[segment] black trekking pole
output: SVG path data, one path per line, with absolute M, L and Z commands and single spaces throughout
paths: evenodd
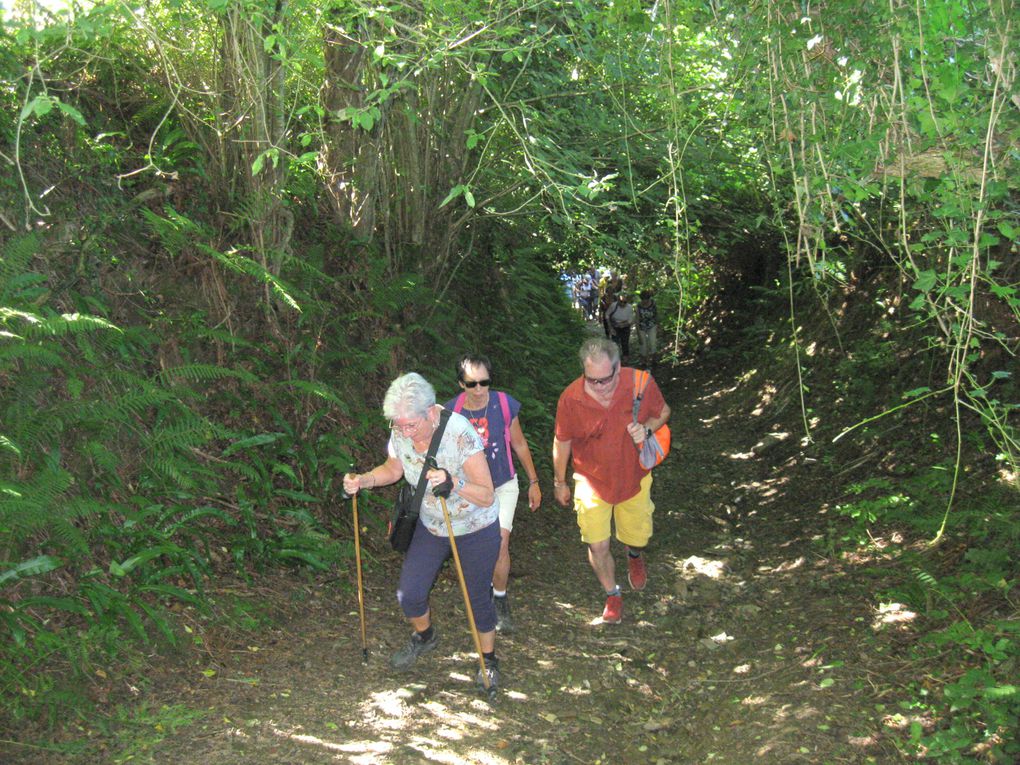
M 492 695 L 493 691 L 488 673 L 486 670 L 480 638 L 476 625 L 463 571 L 461 564 L 446 500 L 452 488 L 452 479 L 433 488 L 433 492 L 440 500 L 446 526 L 448 531 L 451 550 L 467 614 L 470 629 L 477 653 L 484 688 L 486 692 Z M 427 466 L 431 469 L 439 469 L 433 457 Z
M 350 495 L 343 491 L 344 499 L 350 498 L 352 502 L 357 582 L 357 587 L 360 623 L 360 628 L 363 662 L 367 664 L 368 658 L 366 623 L 364 604 L 364 590 L 363 586 L 360 541 L 360 526 L 357 493 Z M 354 472 L 353 464 L 350 471 Z

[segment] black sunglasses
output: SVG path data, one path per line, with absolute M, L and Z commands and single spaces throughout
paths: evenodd
M 476 381 L 463 381 L 462 379 L 462 384 L 467 388 L 474 388 L 477 386 L 489 387 L 491 383 L 491 379 L 487 379 Z
M 601 386 L 608 385 L 616 375 L 619 367 L 619 364 L 613 364 L 612 369 L 612 373 L 608 376 L 601 378 L 594 378 L 585 376 L 585 380 L 590 384 L 594 386 Z

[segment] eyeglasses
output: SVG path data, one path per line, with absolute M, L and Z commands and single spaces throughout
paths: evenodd
M 404 435 L 408 435 L 419 429 L 425 418 L 422 417 L 410 423 L 405 423 L 401 424 L 391 420 L 390 426 L 392 430 L 399 432 Z
M 491 379 L 487 378 L 483 380 L 473 381 L 468 381 L 462 380 L 462 384 L 467 388 L 472 389 L 478 386 L 489 387 L 491 384 Z
M 618 365 L 614 364 L 610 375 L 603 378 L 595 378 L 584 376 L 587 383 L 593 386 L 604 386 L 610 383 L 616 375 L 618 369 Z

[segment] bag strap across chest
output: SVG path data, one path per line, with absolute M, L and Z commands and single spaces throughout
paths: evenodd
M 449 410 L 443 409 L 440 413 L 440 421 L 432 437 L 419 478 L 415 491 L 412 507 L 416 508 L 420 508 L 424 496 L 426 480 L 426 474 L 430 461 L 434 459 L 439 447 L 445 427 L 450 415 Z

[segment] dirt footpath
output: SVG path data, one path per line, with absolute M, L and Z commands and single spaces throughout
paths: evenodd
M 366 542 L 369 661 L 363 664 L 352 570 L 331 581 L 266 583 L 241 595 L 253 602 L 287 604 L 288 622 L 268 631 L 229 634 L 209 643 L 197 666 L 163 666 L 164 680 L 146 694 L 151 707 L 191 710 L 199 718 L 170 732 L 160 743 L 131 752 L 132 763 L 466 763 L 492 765 L 555 763 L 887 763 L 901 760 L 883 731 L 871 679 L 891 671 L 897 634 L 874 623 L 872 582 L 825 554 L 825 508 L 832 483 L 819 465 L 801 454 L 797 433 L 750 411 L 733 380 L 683 367 L 657 374 L 673 411 L 673 452 L 655 474 L 655 535 L 648 550 L 649 582 L 644 592 L 631 593 L 626 586 L 624 550 L 614 548 L 624 589 L 624 622 L 601 625 L 602 594 L 586 560 L 571 512 L 551 505 L 551 476 L 542 476 L 547 503 L 537 514 L 519 513 L 514 535 L 511 595 L 518 632 L 497 642 L 505 685 L 492 706 L 474 688 L 475 660 L 456 577 L 447 569 L 434 591 L 433 614 L 442 643 L 407 675 L 392 674 L 386 660 L 409 636 L 392 593 L 400 559 L 375 538 Z

